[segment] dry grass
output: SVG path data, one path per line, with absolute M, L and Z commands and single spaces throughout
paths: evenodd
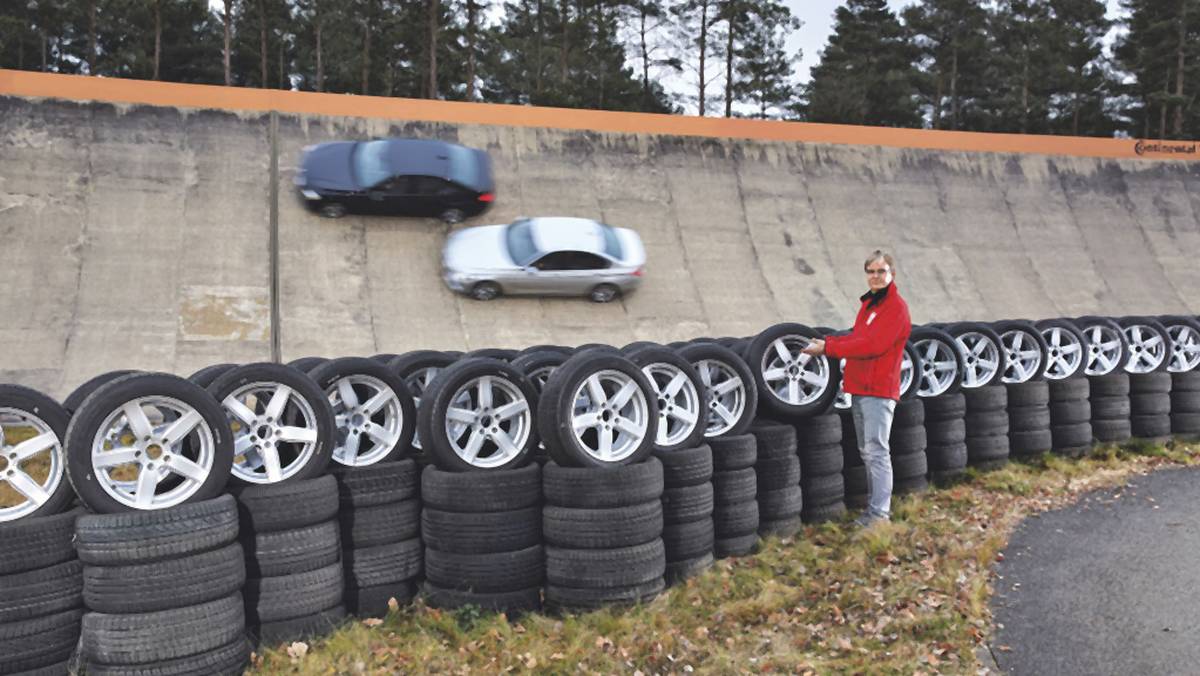
M 515 619 L 468 609 L 448 613 L 416 605 L 391 613 L 383 622 L 353 622 L 310 646 L 279 646 L 255 656 L 255 674 L 386 674 L 420 672 L 477 673 L 872 673 L 978 673 L 976 649 L 988 636 L 991 569 L 1014 526 L 1029 513 L 1066 505 L 1086 491 L 1121 484 L 1130 476 L 1167 464 L 1200 464 L 1200 445 L 1177 444 L 1167 447 L 1102 447 L 1081 461 L 1047 457 L 969 478 L 957 486 L 897 500 L 893 523 L 857 533 L 844 522 L 806 528 L 798 538 L 768 540 L 756 556 L 719 561 L 714 569 L 642 607 L 554 617 L 537 614 Z

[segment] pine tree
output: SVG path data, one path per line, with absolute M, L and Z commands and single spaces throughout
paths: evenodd
M 786 40 L 790 34 L 801 26 L 801 22 L 793 16 L 787 6 L 775 0 L 758 0 L 750 7 L 753 20 L 742 41 L 742 45 L 737 54 L 736 78 L 731 88 L 736 101 L 753 105 L 756 109 L 755 118 L 779 117 L 785 106 L 796 97 L 792 81 L 793 65 L 801 56 L 799 52 L 790 56 L 786 49 Z
M 1053 45 L 1054 28 L 1049 4 L 1043 0 L 1001 0 L 990 18 L 993 57 L 990 72 L 992 95 L 987 98 L 988 120 L 984 131 L 1047 133 L 1050 129 L 1050 99 L 1054 89 L 1053 74 L 1057 57 Z
M 1105 105 L 1114 85 L 1103 54 L 1103 41 L 1112 24 L 1106 17 L 1107 8 L 1103 0 L 1049 0 L 1054 18 L 1051 46 L 1056 55 L 1053 74 L 1054 91 L 1050 105 L 1052 116 L 1050 127 L 1053 132 L 1062 134 L 1110 136 L 1115 128 L 1115 122 Z
M 711 59 L 720 53 L 714 48 L 722 36 L 714 26 L 720 21 L 719 13 L 720 5 L 718 0 L 681 0 L 670 9 L 676 20 L 674 27 L 679 62 L 696 89 L 696 94 L 688 98 L 696 102 L 698 115 L 705 116 L 710 108 L 712 92 L 709 86 L 717 80 L 717 74 Z
M 1124 0 L 1121 5 L 1129 15 L 1126 24 L 1127 31 L 1116 44 L 1114 51 L 1120 66 L 1136 80 L 1122 89 L 1128 95 L 1124 111 L 1128 132 L 1142 137 L 1171 138 L 1186 138 L 1200 135 L 1200 111 L 1194 91 L 1200 78 L 1200 0 Z
M 920 53 L 921 78 L 919 84 L 928 119 L 934 129 L 958 129 L 971 128 L 979 124 L 979 101 L 987 92 L 987 70 L 990 60 L 987 39 L 987 13 L 978 0 L 929 0 L 906 8 L 902 15 Z

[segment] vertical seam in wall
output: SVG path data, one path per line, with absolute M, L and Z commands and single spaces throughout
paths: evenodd
M 729 148 L 737 193 L 744 230 L 754 261 L 754 266 L 774 312 L 776 321 L 783 317 L 783 313 L 775 294 L 774 290 L 763 269 L 762 261 L 759 252 L 749 221 L 741 173 L 744 146 Z
M 279 283 L 279 177 L 278 154 L 278 111 L 272 110 L 269 117 L 270 170 L 269 195 L 269 268 L 270 340 L 271 360 L 276 363 L 282 362 L 281 349 Z

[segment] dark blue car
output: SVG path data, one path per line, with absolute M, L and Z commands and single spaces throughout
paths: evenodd
M 486 152 L 441 140 L 390 139 L 322 143 L 305 148 L 294 182 L 309 209 L 333 219 L 348 213 L 437 217 L 451 224 L 485 212 L 496 198 L 490 159 Z

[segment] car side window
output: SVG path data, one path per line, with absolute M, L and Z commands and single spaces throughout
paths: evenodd
M 413 179 L 415 183 L 413 193 L 422 196 L 439 196 L 447 194 L 449 184 L 442 179 L 436 177 L 426 176 L 415 176 Z
M 610 266 L 610 262 L 604 258 L 588 252 L 572 251 L 551 252 L 536 261 L 531 265 L 540 271 L 561 271 L 606 269 Z
M 379 188 L 385 192 L 392 195 L 405 195 L 411 193 L 411 181 L 412 177 L 406 176 L 395 176 L 380 185 Z

